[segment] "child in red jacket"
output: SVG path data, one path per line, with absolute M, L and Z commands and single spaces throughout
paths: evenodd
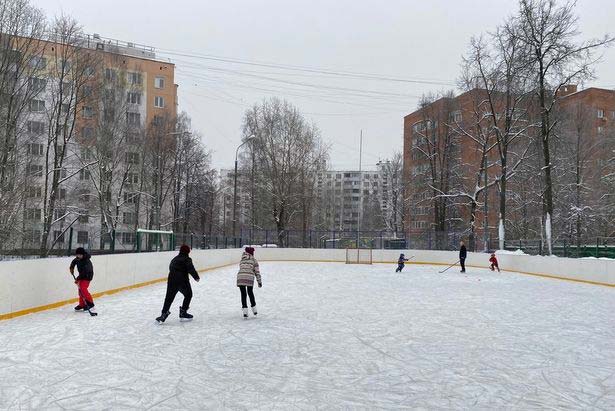
M 496 257 L 495 253 L 492 253 L 490 259 L 489 259 L 491 271 L 493 271 L 496 269 L 497 269 L 499 273 L 500 271 L 497 258 Z

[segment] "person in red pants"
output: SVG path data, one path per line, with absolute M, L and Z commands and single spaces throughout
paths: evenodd
M 79 305 L 75 306 L 75 311 L 83 311 L 87 309 L 93 312 L 94 304 L 93 299 L 88 290 L 89 285 L 93 278 L 94 272 L 90 254 L 85 251 L 82 247 L 76 248 L 76 256 L 70 264 L 70 270 L 71 274 L 74 274 L 74 270 L 76 265 L 79 274 L 75 281 L 79 288 Z
M 495 253 L 492 253 L 490 259 L 489 259 L 491 271 L 494 271 L 496 268 L 499 273 L 500 271 L 497 258 L 496 257 Z

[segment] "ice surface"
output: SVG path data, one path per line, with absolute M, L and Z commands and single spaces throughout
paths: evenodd
M 73 312 L 71 306 L 0 322 L 0 409 L 203 409 L 222 408 L 245 409 L 416 408 L 439 409 L 615 409 L 615 290 L 605 287 L 474 269 L 466 275 L 451 270 L 444 274 L 436 274 L 440 267 L 407 265 L 402 274 L 395 274 L 395 265 L 351 265 L 327 263 L 261 263 L 264 287 L 255 291 L 259 309 L 259 318 L 242 319 L 233 266 L 204 274 L 201 282 L 193 285 L 195 293 L 191 312 L 196 316 L 193 322 L 178 322 L 178 300 L 174 303 L 172 315 L 162 327 L 153 322 L 161 307 L 166 285 L 161 284 L 98 299 L 99 317 Z

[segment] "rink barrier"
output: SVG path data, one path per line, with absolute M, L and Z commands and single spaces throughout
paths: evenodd
M 0 262 L 0 321 L 59 307 L 77 302 L 75 286 L 68 272 L 71 257 Z M 96 271 L 91 287 L 91 292 L 95 298 L 166 281 L 166 271 L 169 262 L 176 252 L 104 255 L 91 257 Z M 563 280 L 602 286 L 615 287 L 615 260 L 597 259 L 577 259 L 508 254 L 502 254 L 498 256 L 502 271 L 552 279 Z M 331 249 L 303 249 L 257 248 L 256 256 L 259 261 L 345 263 L 345 250 Z M 456 251 L 405 250 L 373 250 L 373 263 L 395 264 L 400 252 L 416 258 L 406 263 L 410 265 L 448 265 L 459 259 Z M 242 250 L 234 249 L 219 250 L 193 250 L 191 256 L 200 273 L 239 263 Z M 468 253 L 468 268 L 488 268 L 488 253 Z

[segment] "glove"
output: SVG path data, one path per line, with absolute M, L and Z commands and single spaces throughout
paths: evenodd
M 262 283 L 259 282 L 258 285 L 259 288 L 262 288 Z
M 79 280 L 75 280 L 74 282 L 75 284 L 79 284 Z

